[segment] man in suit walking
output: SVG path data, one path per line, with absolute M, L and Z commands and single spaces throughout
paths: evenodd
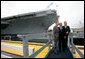
M 59 31 L 59 51 L 63 50 L 62 49 L 62 38 L 63 40 L 62 35 L 62 23 L 60 21 L 59 26 L 60 24 Z
M 58 45 L 59 35 L 59 31 L 58 22 L 57 20 L 56 24 L 53 29 L 53 35 L 52 39 L 54 40 L 54 48 L 53 46 L 54 53 L 56 53 L 57 55 L 58 51 Z
M 64 22 L 64 26 L 62 28 L 62 36 L 63 38 L 62 43 L 63 47 L 62 45 L 63 49 L 64 52 L 67 48 L 68 36 L 70 32 L 70 28 L 71 27 L 67 26 L 67 22 L 65 20 Z

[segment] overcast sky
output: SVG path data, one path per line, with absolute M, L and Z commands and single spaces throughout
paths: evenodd
M 68 25 L 71 27 L 80 27 L 84 26 L 84 1 L 1 1 L 1 18 L 9 16 L 11 16 L 19 14 L 32 12 L 44 10 L 49 9 L 53 9 L 57 10 L 57 14 L 60 16 L 59 21 L 60 22 L 64 23 L 62 22 L 67 21 Z M 53 2 L 53 3 L 49 8 L 45 8 L 51 3 Z M 57 4 L 57 8 L 56 6 Z

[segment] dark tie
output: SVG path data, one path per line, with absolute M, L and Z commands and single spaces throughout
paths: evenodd
M 61 32 L 62 30 L 62 28 L 60 27 Z

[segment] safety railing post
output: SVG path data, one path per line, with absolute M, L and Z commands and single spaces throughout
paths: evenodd
M 49 43 L 50 41 L 49 46 L 49 50 L 48 51 L 52 50 L 51 49 L 51 42 L 52 36 L 52 32 L 50 32 L 48 33 L 49 37 Z
M 72 32 L 71 39 L 71 44 L 73 44 L 73 34 Z M 72 46 L 72 52 L 74 55 L 75 51 L 75 50 Z
M 68 35 L 68 46 L 70 49 L 70 37 Z
M 73 33 L 71 36 L 71 46 L 72 48 L 73 40 Z M 72 49 L 72 54 L 73 52 L 73 47 Z
M 49 42 L 49 52 L 51 50 L 51 46 Z M 50 40 L 49 41 L 50 43 Z
M 11 42 L 11 36 L 10 34 L 9 39 Z
M 29 51 L 28 48 L 29 50 L 28 43 L 28 39 L 27 41 L 24 35 L 23 37 L 23 54 L 24 58 L 28 56 L 29 56 Z

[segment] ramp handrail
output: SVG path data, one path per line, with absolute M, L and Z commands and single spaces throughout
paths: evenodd
M 52 38 L 52 32 L 48 32 L 48 33 L 41 33 L 41 34 L 28 34 L 28 35 L 18 35 L 18 37 L 20 37 L 23 40 L 23 56 L 24 56 L 24 58 L 34 58 L 35 56 L 38 55 L 40 52 L 49 45 L 49 52 L 51 48 L 50 48 L 51 46 L 50 46 L 51 38 Z M 37 39 L 41 37 L 48 39 L 48 41 L 46 45 L 44 45 L 42 48 L 39 49 L 39 50 L 33 53 L 32 55 L 29 56 L 29 50 L 28 50 L 29 48 L 27 48 L 29 44 L 28 42 L 29 40 L 34 38 L 35 39 L 36 37 L 39 37 Z M 32 37 L 33 36 L 33 38 Z M 30 36 L 31 36 L 31 37 Z M 30 37 L 30 38 L 29 37 Z
M 82 59 L 83 57 L 84 59 L 84 54 L 77 48 L 73 42 L 73 39 L 74 33 L 70 33 L 69 38 L 69 45 L 70 43 L 69 48 L 73 50 L 71 50 L 72 55 L 75 51 L 76 50 Z M 71 43 L 70 41 L 71 39 Z M 82 36 L 82 38 L 83 38 L 83 37 Z
M 39 33 L 35 34 L 31 34 L 21 35 L 16 35 L 21 38 L 25 37 L 27 40 L 36 39 L 45 39 L 43 38 L 48 39 L 49 37 L 49 33 Z
M 82 58 L 84 58 L 84 54 L 73 44 L 72 43 L 72 48 L 76 50 L 81 57 Z
M 26 57 L 29 58 L 33 58 L 38 55 L 41 51 L 49 45 L 51 41 L 48 41 L 50 42 L 46 42 L 48 43 L 41 48 L 32 54 L 32 55 Z

